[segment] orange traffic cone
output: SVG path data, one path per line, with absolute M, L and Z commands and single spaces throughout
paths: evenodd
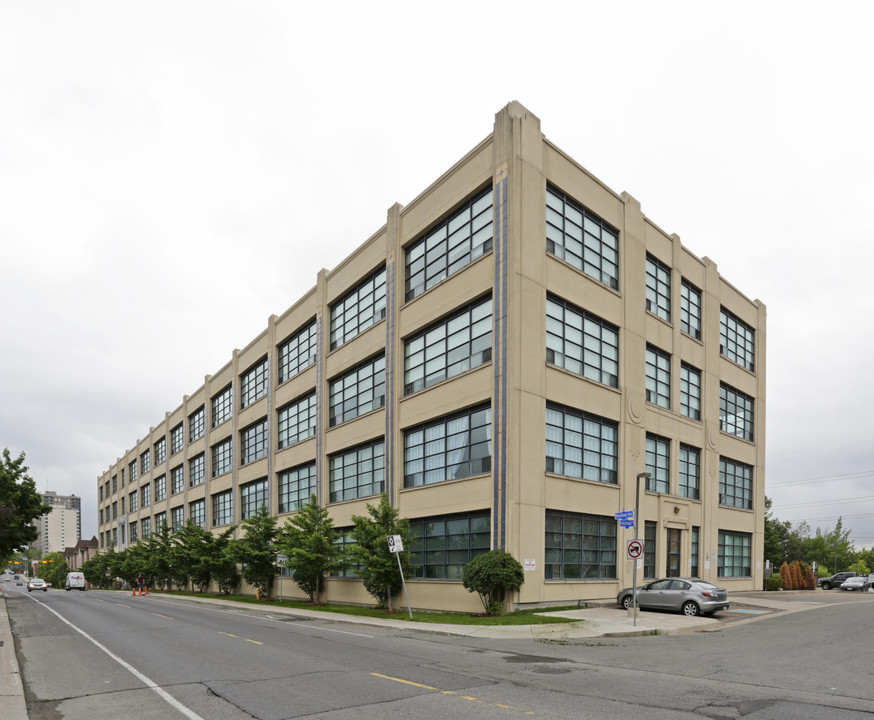
M 146 586 L 144 586 L 145 590 L 145 594 L 148 595 L 149 593 L 148 587 Z
M 136 587 L 133 587 L 132 592 L 132 596 L 136 596 L 137 592 Z

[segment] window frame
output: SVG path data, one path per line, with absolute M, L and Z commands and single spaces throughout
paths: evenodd
M 736 577 L 752 577 L 752 537 L 751 533 L 718 529 L 717 577 L 723 578 Z M 730 559 L 732 560 L 731 566 L 726 562 Z M 731 554 L 727 553 L 731 549 Z
M 283 383 L 299 374 L 309 367 L 315 364 L 318 357 L 318 340 L 317 323 L 315 319 L 281 343 L 278 347 L 278 385 Z
M 670 494 L 671 484 L 671 439 L 652 433 L 646 433 L 645 446 L 645 469 L 651 475 L 646 480 L 646 491 L 662 494 Z
M 384 407 L 386 395 L 386 357 L 384 353 L 372 357 L 360 363 L 329 381 L 329 427 L 335 427 L 361 416 Z
M 580 271 L 597 282 L 615 291 L 619 291 L 620 265 L 620 231 L 551 184 L 546 185 L 546 252 Z
M 755 442 L 754 430 L 755 398 L 723 382 L 720 382 L 719 423 L 720 431 L 750 442 Z
M 280 471 L 277 475 L 278 481 L 278 510 L 280 514 L 294 512 L 298 510 L 309 501 L 310 496 L 317 493 L 317 472 L 315 460 Z M 306 475 L 302 474 L 306 470 Z
M 494 243 L 494 188 L 490 186 L 464 202 L 447 217 L 405 247 L 405 302 L 409 302 L 423 294 L 446 278 L 455 274 L 492 250 Z
M 234 523 L 234 503 L 233 490 L 229 489 L 224 491 L 215 493 L 211 495 L 211 504 L 212 512 L 211 527 L 217 527 L 231 525 Z
M 211 446 L 211 477 L 216 478 L 231 472 L 233 469 L 233 438 L 227 438 Z
M 755 372 L 755 329 L 742 320 L 725 307 L 720 307 L 720 355 L 751 372 Z
M 225 422 L 231 419 L 233 412 L 233 388 L 232 384 L 228 384 L 225 388 L 211 398 L 211 427 L 214 429 Z
M 696 421 L 701 421 L 702 391 L 702 374 L 699 369 L 685 362 L 681 362 L 680 369 L 680 411 L 682 415 Z
M 720 457 L 719 464 L 719 502 L 720 506 L 749 510 L 753 510 L 753 493 L 754 487 L 753 466 L 739 461 L 724 457 Z
M 680 496 L 696 500 L 700 500 L 701 470 L 701 449 L 684 443 L 680 443 L 678 459 L 678 475 L 679 479 L 678 490 Z
M 651 344 L 646 345 L 646 402 L 668 410 L 671 410 L 671 355 Z
M 547 508 L 545 512 L 544 565 L 544 581 L 555 581 L 617 580 L 618 553 L 618 532 L 616 519 L 611 517 Z M 579 573 L 567 573 L 566 568 L 579 568 Z M 598 523 L 598 534 L 591 532 L 593 523 Z M 586 558 L 590 559 L 597 555 L 597 562 L 583 562 Z M 579 558 L 578 562 L 570 562 L 576 554 Z M 560 539 L 560 543 L 550 545 L 550 540 L 555 541 Z M 560 562 L 550 562 L 551 558 L 559 558 Z M 565 524 L 570 524 L 570 529 L 565 531 Z M 575 526 L 579 528 L 578 532 L 571 532 Z M 579 537 L 579 543 L 575 542 L 574 537 Z M 560 529 L 554 529 L 560 521 Z
M 462 513 L 410 519 L 411 540 L 408 549 L 412 554 L 413 579 L 461 582 L 464 566 L 475 557 L 489 551 L 491 547 L 491 512 L 486 509 Z
M 646 311 L 671 324 L 671 268 L 654 256 L 647 252 L 646 259 Z
M 381 266 L 338 300 L 331 304 L 329 310 L 330 326 L 330 347 L 332 351 L 346 344 L 386 317 L 387 267 Z
M 702 291 L 686 279 L 682 277 L 680 294 L 681 304 L 681 331 L 692 338 L 700 341 L 702 337 L 703 318 Z
M 241 409 L 248 407 L 267 395 L 269 388 L 269 358 L 266 356 L 255 363 L 240 376 L 240 403 Z
M 260 507 L 265 507 L 269 513 L 270 508 L 268 479 L 264 477 L 245 483 L 240 486 L 240 501 L 241 521 L 245 520 L 254 516 Z
M 354 446 L 340 451 L 329 456 L 329 492 L 330 504 L 378 495 L 385 490 L 385 439 L 381 438 Z M 354 473 L 345 471 L 354 467 Z M 344 471 L 337 475 L 339 469 Z M 345 481 L 352 479 L 351 484 Z
M 546 440 L 545 444 L 546 458 L 546 472 L 582 480 L 614 485 L 618 484 L 619 438 L 618 422 L 553 402 L 546 402 Z M 579 463 L 568 459 L 568 449 L 576 451 L 573 456 L 579 456 Z M 598 477 L 586 476 L 587 467 L 596 470 Z M 569 424 L 569 418 L 579 420 L 579 430 L 574 430 L 574 424 Z M 561 456 L 550 454 L 551 449 L 556 450 L 560 446 L 562 450 Z M 577 435 L 580 439 L 579 444 L 569 444 L 568 439 L 574 440 Z M 561 427 L 550 419 L 557 420 L 557 415 L 561 416 L 562 422 Z M 581 467 L 579 473 L 571 472 L 577 464 Z M 586 461 L 594 459 L 593 454 L 598 456 L 597 464 Z M 597 436 L 592 433 L 595 425 L 599 431 Z M 606 430 L 612 431 L 612 438 L 605 435 Z M 612 445 L 612 455 L 604 451 Z M 605 464 L 604 459 L 608 457 L 611 462 Z M 551 438 L 550 428 L 554 428 Z
M 267 418 L 262 418 L 240 431 L 240 464 L 243 466 L 257 461 L 267 456 L 269 452 L 269 427 Z
M 608 387 L 618 388 L 620 351 L 619 344 L 619 328 L 600 318 L 553 294 L 548 294 L 546 302 L 546 362 L 579 376 Z M 556 333 L 560 328 L 561 334 Z M 573 353 L 568 352 L 569 347 Z
M 277 414 L 278 440 L 278 449 L 283 449 L 294 445 L 315 435 L 318 421 L 316 396 L 315 390 L 278 409 Z M 297 428 L 297 434 L 291 435 L 291 428 Z
M 460 480 L 491 472 L 492 446 L 492 418 L 490 404 L 481 404 L 404 429 L 403 434 L 403 448 L 404 488 L 422 487 L 456 480 Z M 450 462 L 451 454 L 460 452 L 465 460 Z M 450 468 L 456 468 L 455 472 L 462 472 L 465 474 L 448 476 Z M 427 480 L 429 473 L 436 477 L 441 473 L 443 478 Z M 485 421 L 473 426 L 474 421 L 480 422 L 484 413 Z M 482 455 L 482 447 L 487 448 L 488 454 Z M 417 441 L 416 436 L 421 436 L 421 441 Z M 452 442 L 463 443 L 452 446 Z M 465 426 L 460 427 L 463 419 Z

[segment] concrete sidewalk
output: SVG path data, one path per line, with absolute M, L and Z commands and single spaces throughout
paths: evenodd
M 275 616 L 292 616 L 370 626 L 446 635 L 499 639 L 545 639 L 564 640 L 599 637 L 628 637 L 691 632 L 707 632 L 760 620 L 775 612 L 797 612 L 818 606 L 815 593 L 732 593 L 730 610 L 719 614 L 720 619 L 708 617 L 687 617 L 676 613 L 638 611 L 636 619 L 627 612 L 617 607 L 614 600 L 590 601 L 592 607 L 560 611 L 545 611 L 539 614 L 567 619 L 566 623 L 542 625 L 492 626 L 457 625 L 412 622 L 398 618 L 369 618 L 315 610 L 274 607 L 263 605 L 253 606 L 260 612 Z M 5 601 L 5 591 L 0 587 L 0 704 L 3 720 L 28 720 L 25 698 Z M 196 598 L 156 593 L 150 596 L 149 602 L 172 600 L 246 608 L 253 607 L 217 598 Z M 126 591 L 117 594 L 128 596 Z

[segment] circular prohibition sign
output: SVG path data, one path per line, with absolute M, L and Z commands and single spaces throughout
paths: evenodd
M 643 553 L 643 543 L 638 540 L 629 540 L 627 544 L 627 557 L 630 559 L 636 559 L 641 557 Z

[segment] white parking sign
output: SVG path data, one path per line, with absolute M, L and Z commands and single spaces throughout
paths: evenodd
M 403 551 L 403 544 L 402 539 L 400 535 L 393 535 L 388 537 L 389 549 L 391 553 L 397 553 Z

